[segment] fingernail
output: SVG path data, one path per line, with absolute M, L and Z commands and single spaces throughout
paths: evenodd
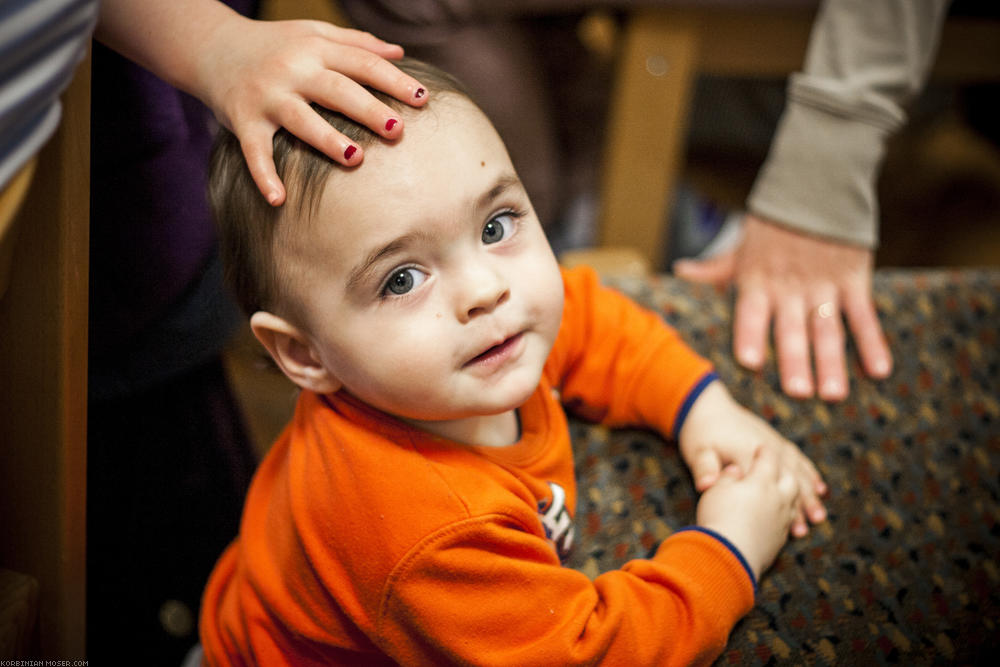
M 391 131 L 396 124 L 397 126 L 398 121 L 397 119 L 391 118 L 385 123 L 385 130 L 387 131 Z
M 414 94 L 414 98 L 416 99 L 420 99 L 424 97 L 426 93 L 426 91 L 423 87 L 419 87 L 415 92 Z
M 819 523 L 825 520 L 827 515 L 825 509 L 821 508 L 814 510 L 811 514 L 811 518 L 814 523 Z
M 273 206 L 276 205 L 280 197 L 279 192 L 272 190 L 267 194 L 266 198 L 269 204 Z
M 793 395 L 802 396 L 808 395 L 811 391 L 811 388 L 807 380 L 801 377 L 790 378 L 788 382 L 788 392 Z
M 762 362 L 760 353 L 755 348 L 742 348 L 739 353 L 740 363 L 746 366 L 755 367 L 759 366 Z
M 358 149 L 352 145 L 347 147 L 344 152 L 344 158 L 349 161 L 354 155 Z
M 890 370 L 890 365 L 888 361 L 884 359 L 881 359 L 874 362 L 872 372 L 877 377 L 885 377 L 889 374 Z
M 825 381 L 822 387 L 821 392 L 824 398 L 840 398 L 843 394 L 844 389 L 842 384 L 839 380 L 832 379 Z

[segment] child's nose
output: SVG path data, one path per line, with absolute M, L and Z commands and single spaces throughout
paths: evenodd
M 509 284 L 503 273 L 491 267 L 481 264 L 475 264 L 469 266 L 460 278 L 462 284 L 458 291 L 460 296 L 457 304 L 459 321 L 466 322 L 478 316 L 492 312 L 509 298 Z

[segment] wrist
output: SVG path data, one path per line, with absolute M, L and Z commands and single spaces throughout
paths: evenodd
M 692 410 L 704 394 L 710 387 L 721 386 L 721 382 L 717 373 L 713 370 L 706 374 L 692 387 L 677 413 L 673 427 L 673 437 L 679 441 L 685 425 L 688 421 Z
M 233 56 L 233 45 L 255 39 L 249 35 L 256 21 L 240 14 L 221 2 L 212 2 L 213 9 L 205 13 L 203 26 L 197 31 L 201 36 L 197 44 L 191 47 L 187 66 L 180 70 L 185 80 L 179 81 L 175 85 L 198 98 L 212 109 L 218 111 L 219 107 L 218 101 L 224 99 L 226 92 L 217 89 L 220 83 L 227 87 L 232 81 L 232 69 L 224 66 L 227 60 Z M 227 73 L 220 76 L 220 70 Z
M 674 433 L 677 440 L 683 450 L 684 443 L 691 439 L 691 434 L 699 429 L 701 423 L 706 422 L 711 423 L 718 418 L 720 410 L 724 410 L 734 403 L 728 391 L 716 373 L 712 372 L 696 385 L 678 416 Z

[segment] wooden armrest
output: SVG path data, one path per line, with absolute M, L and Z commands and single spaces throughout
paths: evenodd
M 0 569 L 0 659 L 10 659 L 24 657 L 29 653 L 32 634 L 34 630 L 38 613 L 39 584 L 35 579 L 29 576 L 8 570 Z
M 35 168 L 36 160 L 32 159 L 21 169 L 0 193 L 0 299 L 5 294 L 9 281 L 10 269 L 15 241 L 15 222 L 22 203 L 25 199 L 31 183 Z

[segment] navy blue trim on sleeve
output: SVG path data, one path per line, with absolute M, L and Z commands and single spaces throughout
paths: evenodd
M 714 371 L 708 371 L 696 384 L 688 394 L 681 406 L 675 419 L 672 432 L 672 436 L 675 440 L 679 437 L 679 433 L 690 410 L 696 400 L 707 386 L 712 382 L 719 379 L 718 374 Z
M 714 538 L 719 541 L 731 551 L 737 558 L 745 570 L 751 581 L 755 595 L 757 591 L 757 581 L 751 568 L 741 552 L 725 537 L 713 530 L 700 526 L 688 526 L 678 529 L 675 533 L 690 531 L 700 532 Z

